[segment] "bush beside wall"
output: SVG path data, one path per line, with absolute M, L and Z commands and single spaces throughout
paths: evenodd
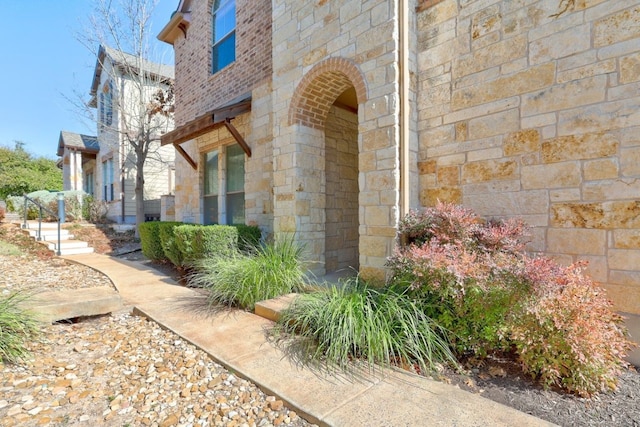
M 144 255 L 151 260 L 158 261 L 162 261 L 167 259 L 164 253 L 159 232 L 159 222 L 147 222 L 139 224 L 139 232 L 141 243 L 141 248 Z
M 223 225 L 182 225 L 174 228 L 175 242 L 177 250 L 182 254 L 184 265 L 192 265 L 202 259 L 224 256 L 233 256 L 238 250 L 238 231 L 236 227 Z

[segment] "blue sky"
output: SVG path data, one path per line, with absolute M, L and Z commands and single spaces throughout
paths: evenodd
M 3 14 L 6 18 L 0 28 L 0 145 L 14 147 L 16 141 L 24 141 L 26 150 L 36 155 L 55 159 L 60 130 L 95 135 L 95 124 L 82 118 L 65 96 L 74 98 L 74 91 L 84 91 L 88 100 L 96 57 L 76 39 L 76 33 L 88 26 L 88 17 L 92 13 L 91 0 L 28 0 L 18 1 L 0 0 Z M 171 14 L 178 4 L 178 0 L 159 0 L 153 16 L 152 32 L 155 36 L 169 20 Z M 163 51 L 164 62 L 174 61 L 171 46 L 157 41 L 156 49 Z

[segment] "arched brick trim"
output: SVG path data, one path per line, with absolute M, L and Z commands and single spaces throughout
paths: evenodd
M 303 78 L 299 84 L 292 98 L 289 110 L 289 125 L 298 124 L 317 129 L 323 129 L 329 109 L 339 95 L 351 86 L 355 88 L 358 104 L 361 104 L 367 100 L 367 92 L 364 77 L 356 65 L 351 61 L 344 58 L 329 58 L 314 66 Z

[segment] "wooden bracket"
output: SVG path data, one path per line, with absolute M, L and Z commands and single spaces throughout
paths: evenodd
M 246 142 L 237 130 L 231 123 L 231 118 L 226 118 L 224 122 L 225 126 L 235 139 L 249 158 L 252 153 L 250 148 Z
M 178 153 L 181 154 L 184 159 L 191 165 L 194 170 L 197 170 L 197 164 L 189 155 L 177 142 L 173 144 Z

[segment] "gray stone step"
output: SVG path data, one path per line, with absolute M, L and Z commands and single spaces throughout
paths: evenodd
M 105 314 L 117 311 L 123 308 L 121 297 L 113 288 L 104 286 L 102 287 L 43 292 L 36 294 L 31 298 L 23 303 L 24 307 L 35 313 L 39 320 L 50 323 L 61 320 L 79 317 Z

